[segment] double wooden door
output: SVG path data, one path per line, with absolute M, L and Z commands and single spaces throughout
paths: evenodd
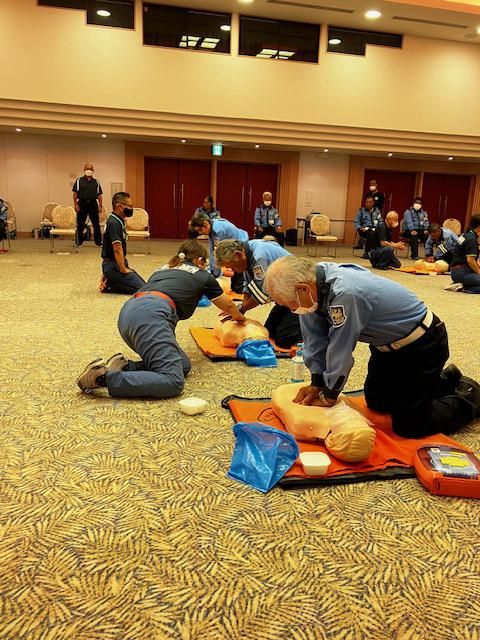
M 464 230 L 468 205 L 472 176 L 466 175 L 424 173 L 422 195 L 424 209 L 428 212 L 430 222 L 436 222 L 442 224 L 446 218 L 457 218 L 460 222 Z
M 369 184 L 370 180 L 375 179 L 378 185 L 378 189 L 385 194 L 385 200 L 383 212 L 384 216 L 391 210 L 397 211 L 401 220 L 405 210 L 411 206 L 414 198 L 417 194 L 415 194 L 416 172 L 411 172 L 389 171 L 369 169 L 365 171 L 364 182 L 364 197 L 369 191 Z
M 182 160 L 158 158 L 145 158 L 145 207 L 149 214 L 151 236 L 155 238 L 187 238 L 188 223 L 197 207 L 201 206 L 204 198 L 211 190 L 211 161 Z
M 272 193 L 274 207 L 277 203 L 276 199 L 278 175 L 278 165 L 254 164 L 231 162 L 218 162 L 217 169 L 217 194 L 216 203 L 221 212 L 221 215 L 232 222 L 238 227 L 248 231 L 252 235 L 254 224 L 254 214 L 256 207 L 262 203 L 262 193 L 268 191 Z

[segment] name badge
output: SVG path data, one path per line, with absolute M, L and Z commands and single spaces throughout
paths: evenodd
M 272 219 L 270 220 L 269 221 L 269 225 L 272 226 L 274 225 L 274 220 Z

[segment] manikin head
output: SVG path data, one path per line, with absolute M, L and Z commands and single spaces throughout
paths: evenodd
M 238 274 L 247 270 L 247 259 L 245 249 L 242 242 L 235 240 L 223 240 L 218 245 L 215 252 L 215 258 L 216 264 L 220 267 L 224 267 L 232 270 Z

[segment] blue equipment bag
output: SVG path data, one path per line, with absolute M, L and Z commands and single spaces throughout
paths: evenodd
M 236 354 L 237 358 L 240 359 L 245 360 L 247 365 L 261 367 L 277 367 L 277 362 L 275 352 L 270 342 L 265 339 L 250 339 L 245 341 L 237 347 Z
M 239 422 L 234 425 L 233 429 L 236 440 L 230 468 L 227 473 L 228 477 L 237 480 L 265 493 L 269 491 L 283 476 L 295 462 L 299 454 L 298 446 L 293 436 L 278 429 L 259 423 L 251 423 Z
M 211 305 L 211 302 L 204 294 L 200 299 L 197 306 L 200 307 L 207 307 Z

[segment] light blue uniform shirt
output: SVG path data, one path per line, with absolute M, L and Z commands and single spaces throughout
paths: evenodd
M 357 212 L 354 221 L 355 230 L 359 230 L 361 228 L 369 228 L 374 229 L 382 219 L 380 211 L 375 207 L 370 211 L 362 206 Z
M 425 210 L 421 209 L 417 211 L 412 207 L 404 212 L 403 222 L 405 231 L 419 230 L 420 229 L 426 230 L 429 225 L 428 214 Z
M 452 253 L 458 244 L 458 237 L 452 230 L 441 227 L 442 235 L 439 242 L 434 242 L 430 234 L 425 242 L 425 255 L 426 257 L 434 255 L 435 260 L 441 260 L 448 252 Z M 437 252 L 433 252 L 434 247 L 437 247 Z
M 210 269 L 212 273 L 215 271 L 215 247 L 220 241 L 228 239 L 238 240 L 244 242 L 248 241 L 248 233 L 245 231 L 236 227 L 233 223 L 225 219 L 218 218 L 211 220 L 211 232 L 209 236 L 210 264 Z
M 264 290 L 264 280 L 266 272 L 270 264 L 280 257 L 291 255 L 291 254 L 274 241 L 253 240 L 244 243 L 247 260 L 247 269 L 244 273 L 244 282 L 245 280 L 244 292 L 252 296 L 258 304 L 264 304 L 270 300 L 269 296 Z
M 282 221 L 280 217 L 277 209 L 271 205 L 267 208 L 264 204 L 256 208 L 254 216 L 254 224 L 257 228 L 258 226 L 265 227 L 275 227 L 275 229 L 280 226 L 282 226 Z
M 427 311 L 425 304 L 412 292 L 398 283 L 373 274 L 365 268 L 356 265 L 322 262 L 317 265 L 318 311 L 300 316 L 300 325 L 305 344 L 304 361 L 313 376 L 323 378 L 324 393 L 328 397 L 337 397 L 345 384 L 354 362 L 353 352 L 358 341 L 378 346 L 388 344 L 409 335 L 422 321 Z M 325 283 L 321 285 L 321 268 L 325 270 Z

